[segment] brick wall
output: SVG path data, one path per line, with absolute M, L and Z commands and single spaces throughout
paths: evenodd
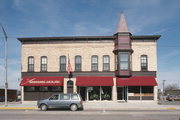
M 59 57 L 64 54 L 67 58 L 69 53 L 69 55 L 73 71 L 75 67 L 75 56 L 78 55 L 82 56 L 82 71 L 91 71 L 91 56 L 94 55 L 98 55 L 98 71 L 102 71 L 103 69 L 103 55 L 109 55 L 110 57 L 110 71 L 114 71 L 115 69 L 115 62 L 114 53 L 112 52 L 114 49 L 114 42 L 104 42 L 92 41 L 94 42 L 80 43 L 67 43 L 47 44 L 22 44 L 22 72 L 27 72 L 28 55 L 29 56 L 34 56 L 35 60 L 35 72 L 40 72 L 40 61 L 41 56 L 47 56 L 48 58 L 48 62 L 47 67 L 48 65 L 48 71 L 54 72 L 58 72 L 59 70 Z M 144 54 L 148 56 L 148 71 L 157 71 L 157 59 L 156 46 L 156 42 L 146 42 L 148 41 L 134 42 L 133 40 L 132 45 L 133 52 L 132 57 L 132 70 L 135 71 L 139 71 L 141 70 L 140 63 L 140 56 Z

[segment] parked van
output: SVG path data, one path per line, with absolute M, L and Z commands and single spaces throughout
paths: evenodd
M 40 107 L 40 110 L 45 111 L 49 109 L 47 108 L 68 108 L 73 111 L 75 111 L 79 109 L 83 109 L 83 103 L 81 98 L 79 94 L 55 94 L 53 95 L 47 99 L 41 100 L 40 99 L 37 103 L 39 109 Z

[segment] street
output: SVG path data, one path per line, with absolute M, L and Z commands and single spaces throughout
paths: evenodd
M 174 110 L 155 111 L 78 111 L 74 112 L 67 110 L 51 110 L 47 111 L 29 110 L 0 110 L 0 119 L 3 120 L 180 120 L 180 111 Z

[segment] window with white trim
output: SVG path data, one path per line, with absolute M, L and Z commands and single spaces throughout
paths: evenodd
M 33 56 L 29 56 L 28 59 L 28 72 L 34 72 L 34 57 Z
M 66 71 L 66 56 L 60 56 L 60 71 Z
M 47 56 L 42 56 L 41 59 L 41 72 L 46 72 L 47 70 Z
M 93 55 L 91 58 L 91 70 L 94 71 L 98 71 L 98 56 L 97 55 Z
M 81 71 L 81 56 L 75 56 L 75 71 Z
M 109 71 L 110 69 L 110 57 L 108 55 L 104 55 L 106 56 L 103 56 L 103 71 Z
M 140 57 L 141 61 L 141 70 L 143 71 L 147 71 L 148 66 L 147 65 L 147 55 L 141 55 L 141 59 Z

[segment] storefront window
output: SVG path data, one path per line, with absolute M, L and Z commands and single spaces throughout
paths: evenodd
M 102 86 L 101 89 L 101 100 L 111 100 L 112 98 L 112 87 L 106 86 Z
M 128 92 L 131 93 L 140 93 L 140 86 L 129 86 L 128 88 Z
M 48 87 L 46 86 L 40 86 L 39 89 L 40 92 L 47 92 L 48 91 Z
M 142 89 L 142 93 L 153 93 L 153 90 L 154 92 L 153 86 L 143 86 L 141 87 Z
M 53 91 L 51 92 L 63 92 L 63 87 L 59 86 L 53 86 L 51 90 Z
M 98 86 L 93 86 L 91 90 L 87 90 L 89 91 L 89 100 L 100 100 L 100 87 Z
M 140 100 L 140 86 L 128 86 L 128 100 Z
M 144 100 L 154 100 L 154 93 L 153 95 L 154 91 L 154 87 L 152 86 L 141 86 L 141 91 L 142 91 L 141 95 L 141 99 Z
M 87 87 L 87 89 L 89 96 L 89 100 L 111 100 L 112 98 L 112 87 L 108 86 L 101 86 L 103 87 L 99 86 L 90 86 L 92 87 Z
M 25 86 L 24 89 L 25 92 L 35 92 L 35 87 L 33 86 L 27 87 L 29 86 Z

